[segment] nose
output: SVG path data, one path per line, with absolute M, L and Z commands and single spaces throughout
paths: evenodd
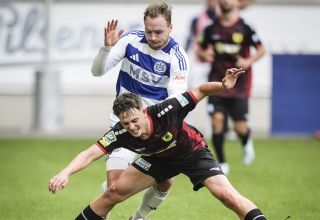
M 150 33 L 149 36 L 150 40 L 152 41 L 156 40 L 156 34 L 154 33 Z
M 132 123 L 129 123 L 129 127 L 128 125 L 129 130 L 133 130 L 135 127 L 136 126 Z

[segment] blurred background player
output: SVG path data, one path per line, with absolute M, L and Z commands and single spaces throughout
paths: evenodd
M 100 49 L 93 62 L 92 67 L 92 74 L 95 76 L 101 76 L 122 61 L 121 67 L 117 81 L 116 90 L 116 97 L 124 92 L 131 92 L 137 94 L 142 97 L 143 103 L 146 106 L 160 102 L 166 99 L 170 96 L 175 96 L 187 90 L 187 76 L 189 69 L 189 62 L 185 51 L 170 35 L 172 30 L 171 17 L 172 10 L 170 6 L 163 2 L 150 4 L 145 10 L 144 15 L 144 21 L 145 31 L 134 31 L 127 33 L 121 36 L 124 30 L 116 31 L 118 20 L 113 20 L 108 23 L 105 29 L 105 45 Z M 167 196 L 172 180 L 168 180 L 149 188 L 145 191 L 143 200 L 139 208 L 130 219 L 134 220 L 139 219 L 146 219 L 147 214 L 156 209 Z M 136 154 L 124 148 L 120 148 L 113 152 L 106 161 L 107 183 L 108 187 L 117 180 L 121 174 L 136 158 Z M 110 117 L 111 127 L 119 120 L 113 113 Z
M 206 5 L 204 10 L 197 14 L 191 21 L 190 27 L 189 34 L 187 38 L 185 47 L 187 52 L 190 59 L 190 72 L 188 82 L 188 88 L 195 88 L 203 83 L 207 81 L 210 70 L 211 65 L 207 62 L 198 58 L 196 52 L 199 46 L 198 42 L 202 32 L 208 26 L 213 23 L 219 13 L 218 5 L 216 0 L 205 0 Z M 199 116 L 199 114 L 204 114 L 206 107 L 206 102 L 200 102 L 197 111 L 190 112 L 186 118 L 186 121 L 192 125 L 196 126 L 206 135 L 210 135 L 210 129 L 209 125 L 199 125 L 197 119 Z M 204 116 L 208 117 L 207 115 Z M 209 118 L 206 119 L 209 120 Z
M 209 81 L 220 81 L 224 76 L 226 69 L 234 66 L 244 68 L 247 73 L 239 77 L 237 85 L 232 90 L 221 93 L 215 96 L 210 96 L 208 100 L 208 110 L 211 117 L 212 135 L 212 139 L 217 158 L 224 172 L 227 174 L 229 173 L 229 166 L 226 160 L 223 147 L 225 140 L 225 134 L 228 130 L 228 115 L 232 118 L 235 131 L 242 143 L 243 155 L 243 161 L 246 165 L 250 165 L 254 160 L 255 156 L 253 144 L 251 137 L 251 131 L 247 124 L 248 116 L 248 99 L 250 95 L 252 79 L 251 65 L 262 57 L 265 51 L 260 39 L 253 28 L 246 23 L 239 15 L 239 0 L 220 0 L 218 1 L 221 14 L 213 24 L 209 26 L 204 30 L 203 35 L 199 40 L 200 47 L 197 53 L 200 59 L 211 63 L 211 70 L 209 76 Z M 249 53 L 252 46 L 256 49 L 254 54 Z
M 203 31 L 206 27 L 213 23 L 219 13 L 218 5 L 216 0 L 206 0 L 206 9 L 193 18 L 191 22 L 189 33 L 186 43 L 185 48 L 190 58 L 191 65 L 191 69 L 189 77 L 188 84 L 190 88 L 194 88 L 207 81 L 207 77 L 210 70 L 210 65 L 209 63 L 199 59 L 196 54 L 199 46 L 198 39 Z

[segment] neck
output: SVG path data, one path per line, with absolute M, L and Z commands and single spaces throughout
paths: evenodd
M 152 134 L 151 122 L 150 122 L 149 118 L 147 118 L 144 131 L 142 133 L 140 137 L 142 140 L 146 140 L 146 139 L 150 138 L 150 137 Z
M 222 17 L 221 22 L 222 22 L 224 26 L 232 26 L 239 18 L 239 16 L 237 12 L 237 9 L 234 9 L 230 11 L 222 14 Z

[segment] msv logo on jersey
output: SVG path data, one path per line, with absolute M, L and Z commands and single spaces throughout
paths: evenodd
M 154 65 L 154 67 L 153 68 L 155 73 L 159 74 L 163 74 L 165 73 L 167 68 L 166 64 L 162 61 L 157 61 Z
M 168 77 L 164 75 L 153 74 L 146 71 L 140 68 L 135 68 L 134 65 L 130 65 L 130 70 L 129 68 L 128 74 L 133 78 L 139 81 L 140 82 L 155 86 L 164 87 L 168 84 Z

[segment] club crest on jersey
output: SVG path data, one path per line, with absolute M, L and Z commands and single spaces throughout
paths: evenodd
M 172 141 L 173 134 L 172 136 L 172 132 L 171 134 L 168 130 L 165 135 L 161 137 L 162 140 L 166 142 L 170 141 L 171 139 Z
M 100 143 L 105 147 L 112 143 L 113 142 L 117 140 L 117 139 L 113 131 L 111 131 L 109 132 L 102 137 L 102 139 L 100 139 Z
M 159 74 L 163 74 L 165 73 L 167 68 L 165 62 L 161 61 L 157 61 L 154 65 L 153 68 L 155 73 Z
M 242 43 L 244 39 L 244 35 L 241 33 L 233 33 L 232 38 L 233 42 L 237 43 L 238 44 Z

